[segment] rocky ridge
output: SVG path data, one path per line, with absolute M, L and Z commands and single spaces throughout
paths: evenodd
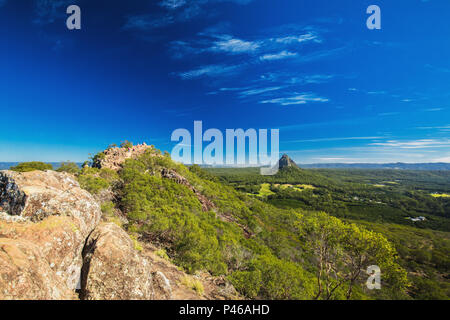
M 126 233 L 116 225 L 100 223 L 101 217 L 100 206 L 89 193 L 81 188 L 75 178 L 69 174 L 50 171 L 35 171 L 24 173 L 0 170 L 0 299 L 90 299 L 152 299 L 156 296 L 171 296 L 166 292 L 155 292 L 153 284 L 153 271 L 148 260 L 135 250 L 133 242 Z M 157 290 L 168 289 L 158 285 Z
M 117 171 L 119 170 L 126 159 L 136 158 L 142 155 L 148 151 L 154 148 L 144 143 L 133 146 L 127 147 L 115 147 L 109 148 L 102 152 L 101 155 L 94 160 L 93 166 L 99 168 L 105 168 Z

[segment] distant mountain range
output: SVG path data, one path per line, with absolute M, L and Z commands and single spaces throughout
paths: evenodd
M 307 169 L 307 168 L 330 169 L 334 168 L 341 169 L 387 169 L 410 170 L 450 170 L 450 163 L 388 163 L 384 164 L 364 163 L 344 164 L 346 163 L 324 163 L 322 164 L 300 164 L 299 167 Z
M 280 167 L 293 166 L 297 166 L 304 169 L 374 169 L 386 169 L 409 170 L 450 170 L 450 163 L 388 163 L 384 164 L 364 163 L 355 163 L 351 164 L 341 163 L 331 163 L 309 164 L 302 164 L 296 165 L 295 162 L 286 155 L 284 155 L 280 160 Z M 13 166 L 15 166 L 20 162 L 0 162 L 0 170 L 6 170 Z M 60 162 L 49 162 L 55 169 L 60 166 Z M 221 167 L 219 166 L 202 166 L 205 167 Z M 77 165 L 81 166 L 81 162 Z

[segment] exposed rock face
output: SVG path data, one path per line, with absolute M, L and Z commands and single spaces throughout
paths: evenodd
M 16 240 L 5 238 L 0 238 L 0 299 L 27 299 L 44 300 L 55 299 L 62 300 L 75 298 L 74 292 L 68 289 L 65 283 L 60 278 L 55 276 L 47 261 L 40 252 L 39 247 L 31 242 L 24 240 Z
M 54 273 L 53 277 L 57 277 L 66 284 L 67 288 L 74 290 L 79 283 L 82 263 L 81 255 L 86 238 L 99 222 L 101 217 L 101 211 L 99 206 L 88 192 L 80 188 L 74 177 L 68 174 L 51 171 L 37 171 L 22 173 L 7 171 L 0 171 L 0 207 L 3 212 L 0 216 L 0 236 L 16 240 L 25 240 L 38 246 L 40 254 L 48 263 L 49 267 Z M 34 282 L 26 281 L 30 284 Z
M 172 288 L 170 282 L 164 274 L 160 271 L 157 271 L 152 274 L 153 276 L 153 283 L 155 291 L 154 299 L 159 300 L 171 300 L 172 298 Z
M 82 275 L 81 298 L 91 300 L 146 300 L 154 298 L 152 275 L 150 264 L 146 259 L 141 257 L 135 249 L 133 242 L 129 237 L 126 232 L 113 223 L 106 223 L 100 225 L 88 238 L 85 249 L 83 253 L 84 263 Z
M 144 143 L 139 145 L 128 148 L 123 147 L 123 148 L 116 147 L 107 149 L 103 152 L 103 156 L 94 163 L 93 166 L 99 168 L 106 168 L 114 170 L 119 170 L 126 159 L 135 158 L 140 156 L 144 154 L 147 150 L 151 150 L 153 148 Z
M 288 167 L 293 167 L 298 168 L 297 164 L 287 155 L 285 154 L 280 158 L 279 163 L 279 169 L 282 169 Z
M 149 254 L 145 248 L 142 253 L 135 249 L 135 244 L 124 230 L 112 223 L 100 223 L 101 211 L 97 202 L 88 192 L 80 188 L 75 178 L 69 174 L 50 171 L 36 171 L 25 173 L 6 171 L 0 171 L 0 299 L 98 299 L 173 299 L 171 298 L 196 299 L 200 298 L 189 288 L 185 288 L 179 283 L 185 274 L 168 261 L 155 263 L 156 254 Z M 229 290 L 227 286 L 205 278 L 206 292 L 202 299 L 209 299 L 232 297 L 221 293 Z M 167 171 L 166 177 L 187 185 L 192 191 L 201 196 L 184 178 L 173 171 Z M 208 202 L 201 202 L 206 210 Z
M 51 216 L 65 216 L 73 218 L 76 221 L 81 232 L 85 235 L 92 231 L 99 221 L 101 214 L 100 207 L 86 190 L 81 189 L 78 183 L 72 175 L 53 171 L 36 171 L 21 173 L 10 171 L 0 171 L 0 210 L 12 215 L 17 215 L 28 219 L 34 222 L 42 221 L 45 218 Z

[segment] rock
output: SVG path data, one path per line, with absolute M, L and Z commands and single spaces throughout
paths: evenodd
M 68 289 L 64 282 L 58 277 L 56 277 L 47 260 L 41 254 L 38 246 L 29 241 L 23 240 L 16 240 L 4 238 L 0 238 L 0 299 L 20 299 L 47 300 L 51 299 L 66 300 L 75 298 L 74 292 Z
M 53 277 L 58 278 L 66 284 L 67 288 L 74 290 L 79 285 L 82 263 L 82 252 L 86 238 L 99 222 L 101 217 L 100 207 L 88 192 L 80 188 L 74 177 L 68 174 L 51 171 L 36 171 L 24 173 L 20 173 L 9 171 L 0 171 L 0 207 L 3 212 L 0 216 L 0 237 L 17 241 L 26 240 L 38 246 L 40 254 L 47 262 L 54 273 Z M 4 270 L 0 270 L 1 277 Z
M 1 210 L 9 214 L 27 218 L 34 222 L 40 221 L 49 216 L 55 215 L 72 217 L 76 221 L 81 232 L 86 235 L 93 230 L 98 223 L 101 216 L 100 207 L 86 190 L 81 189 L 78 183 L 73 176 L 67 173 L 61 173 L 53 171 L 36 171 L 21 173 L 10 171 L 0 171 L 0 204 Z
M 280 159 L 278 163 L 279 165 L 279 169 L 282 169 L 288 167 L 293 167 L 298 168 L 297 164 L 287 155 L 285 153 Z
M 172 288 L 170 284 L 170 282 L 167 278 L 161 271 L 158 271 L 153 273 L 153 284 L 155 293 L 153 297 L 156 300 L 171 300 L 172 298 Z
M 145 144 L 145 143 L 143 144 L 136 145 L 129 148 L 125 147 L 120 148 L 118 147 L 109 148 L 104 151 L 103 152 L 100 157 L 96 158 L 92 166 L 100 169 L 103 168 L 111 169 L 116 171 L 121 169 L 122 165 L 126 159 L 136 158 L 145 153 L 149 150 L 152 150 L 152 147 Z
M 80 299 L 95 300 L 146 300 L 154 298 L 152 275 L 149 262 L 138 254 L 133 242 L 125 231 L 113 223 L 103 223 L 98 226 L 87 239 L 85 248 L 83 252 L 83 257 L 84 263 L 82 273 L 81 290 Z

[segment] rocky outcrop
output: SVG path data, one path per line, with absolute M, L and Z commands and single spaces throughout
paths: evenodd
M 168 279 L 161 271 L 157 271 L 152 273 L 153 277 L 154 295 L 154 299 L 157 300 L 171 300 L 172 298 L 172 287 L 169 280 Z
M 115 170 L 120 170 L 122 166 L 126 159 L 136 158 L 142 155 L 148 151 L 153 148 L 144 143 L 130 147 L 115 147 L 106 149 L 101 155 L 94 160 L 93 166 L 97 168 L 105 168 Z
M 88 238 L 85 249 L 83 253 L 84 265 L 82 272 L 81 298 L 91 300 L 147 300 L 155 298 L 155 292 L 153 282 L 152 272 L 150 268 L 150 264 L 145 258 L 141 257 L 135 249 L 134 244 L 126 232 L 113 223 L 106 223 L 100 225 Z M 165 298 L 170 297 L 170 284 L 164 280 L 165 276 L 156 274 L 157 290 L 156 294 L 160 298 Z
M 298 168 L 297 164 L 287 155 L 285 153 L 280 159 L 278 163 L 279 165 L 279 169 L 288 168 L 286 167 L 291 167 Z
M 73 291 L 69 289 L 61 278 L 56 276 L 45 257 L 41 253 L 38 246 L 29 241 L 23 240 L 16 240 L 5 238 L 0 238 L 0 299 L 45 300 L 56 299 L 61 300 L 74 299 L 75 295 Z
M 124 230 L 112 223 L 99 223 L 101 219 L 101 211 L 99 205 L 89 193 L 81 188 L 75 178 L 69 174 L 50 171 L 36 171 L 25 173 L 20 173 L 9 171 L 0 171 L 0 299 L 122 299 L 172 299 L 171 282 L 159 271 L 151 268 L 150 262 L 135 249 L 135 243 Z
M 74 177 L 68 174 L 51 171 L 37 171 L 22 173 L 7 171 L 0 171 L 0 207 L 3 212 L 0 216 L 0 237 L 18 241 L 27 241 L 39 247 L 40 256 L 48 262 L 49 269 L 53 270 L 55 276 L 65 283 L 68 289 L 74 290 L 79 284 L 82 262 L 81 254 L 87 237 L 100 221 L 101 215 L 100 207 L 88 192 L 80 188 Z

